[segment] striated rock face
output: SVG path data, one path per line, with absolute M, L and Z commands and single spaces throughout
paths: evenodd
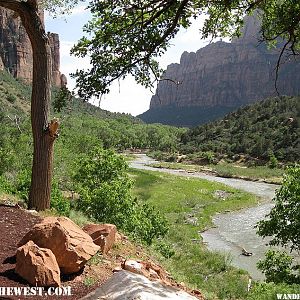
M 164 77 L 171 80 L 160 81 L 156 93 L 151 99 L 150 110 L 140 117 L 145 120 L 144 115 L 167 108 L 187 108 L 196 109 L 201 108 L 205 109 L 220 108 L 235 108 L 268 97 L 276 95 L 275 86 L 275 68 L 279 54 L 278 50 L 269 51 L 265 45 L 258 45 L 257 37 L 258 35 L 258 25 L 254 18 L 247 18 L 242 38 L 233 40 L 230 44 L 221 41 L 210 44 L 194 53 L 184 52 L 181 57 L 180 64 L 172 64 L 168 66 Z M 300 94 L 300 64 L 295 62 L 293 58 L 293 62 L 282 65 L 280 69 L 278 86 L 280 94 L 289 95 L 296 95 Z M 152 120 L 155 122 L 163 122 L 163 120 Z M 200 119 L 198 123 L 202 123 Z
M 20 78 L 29 83 L 32 81 L 32 65 L 33 61 L 32 56 L 32 51 L 30 41 L 24 28 L 21 23 L 20 18 L 13 17 L 13 12 L 2 8 L 0 8 L 0 69 L 6 69 L 16 78 Z M 59 44 L 59 38 L 58 34 L 52 33 L 48 33 L 51 45 L 52 59 L 52 84 L 57 87 L 61 86 L 60 59 Z M 41 13 L 42 20 L 44 18 L 42 11 Z

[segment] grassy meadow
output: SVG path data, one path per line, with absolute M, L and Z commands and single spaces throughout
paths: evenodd
M 247 293 L 248 275 L 243 271 L 230 266 L 230 258 L 207 250 L 201 239 L 200 232 L 212 226 L 212 216 L 217 213 L 255 205 L 259 201 L 256 197 L 247 193 L 239 191 L 221 184 L 199 179 L 194 179 L 148 171 L 131 169 L 130 173 L 135 182 L 134 189 L 134 195 L 152 205 L 167 217 L 170 227 L 168 234 L 152 246 L 150 250 L 156 257 L 178 281 L 184 282 L 193 288 L 200 289 L 208 299 L 245 299 Z M 225 192 L 227 197 L 220 198 L 215 194 L 216 190 Z

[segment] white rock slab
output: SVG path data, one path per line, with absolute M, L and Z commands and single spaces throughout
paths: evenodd
M 91 293 L 80 299 L 81 300 L 169 300 L 199 300 L 185 292 L 180 290 L 173 287 L 165 286 L 158 282 L 152 281 L 141 275 L 136 274 L 123 270 L 114 274 L 108 281 Z

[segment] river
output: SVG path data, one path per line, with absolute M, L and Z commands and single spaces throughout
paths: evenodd
M 243 190 L 247 192 L 252 193 L 266 201 L 258 206 L 224 214 L 218 214 L 214 216 L 213 221 L 217 228 L 212 228 L 202 233 L 203 242 L 207 245 L 208 249 L 214 251 L 218 251 L 229 255 L 233 265 L 248 271 L 253 279 L 260 280 L 264 278 L 262 273 L 256 267 L 257 261 L 263 257 L 267 248 L 265 245 L 266 241 L 256 235 L 254 226 L 260 220 L 270 211 L 272 204 L 270 201 L 275 195 L 275 190 L 280 186 L 261 182 L 253 182 L 240 179 L 226 178 L 219 177 L 199 172 L 191 173 L 181 170 L 174 170 L 162 168 L 155 168 L 148 165 L 157 162 L 151 158 L 144 154 L 136 154 L 136 159 L 129 163 L 131 168 L 141 169 L 153 171 L 158 171 L 171 174 L 194 178 L 199 178 L 222 183 L 237 189 Z M 254 254 L 251 256 L 244 256 L 240 254 L 243 247 L 249 252 Z

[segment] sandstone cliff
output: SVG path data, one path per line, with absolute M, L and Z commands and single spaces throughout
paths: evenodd
M 30 83 L 32 79 L 32 52 L 30 42 L 25 30 L 23 27 L 19 18 L 13 18 L 13 12 L 0 8 L 0 69 L 6 69 L 16 78 L 21 78 Z M 52 82 L 54 86 L 61 87 L 60 59 L 59 44 L 59 36 L 54 33 L 48 33 L 51 45 L 52 59 Z M 41 16 L 43 20 L 43 12 Z
M 161 119 L 163 109 L 170 110 L 170 106 L 180 115 L 180 108 L 195 110 L 218 110 L 222 108 L 228 112 L 228 110 L 275 95 L 275 68 L 279 53 L 275 51 L 269 51 L 265 45 L 259 45 L 257 40 L 258 30 L 257 22 L 252 18 L 248 18 L 245 25 L 244 34 L 240 39 L 235 39 L 230 44 L 221 41 L 210 44 L 194 53 L 184 52 L 181 57 L 180 64 L 172 64 L 167 67 L 164 77 L 179 83 L 175 84 L 169 80 L 161 81 L 151 101 L 149 111 L 139 117 L 149 122 L 149 115 L 152 122 L 163 122 L 165 121 L 154 116 L 159 110 Z M 278 84 L 280 94 L 287 95 L 300 95 L 300 63 L 291 62 L 281 66 Z M 172 123 L 178 125 L 189 125 L 189 120 L 183 121 Z M 199 119 L 194 125 L 203 121 L 199 115 Z M 206 122 L 213 118 L 206 118 Z M 181 115 L 181 119 L 185 117 Z

